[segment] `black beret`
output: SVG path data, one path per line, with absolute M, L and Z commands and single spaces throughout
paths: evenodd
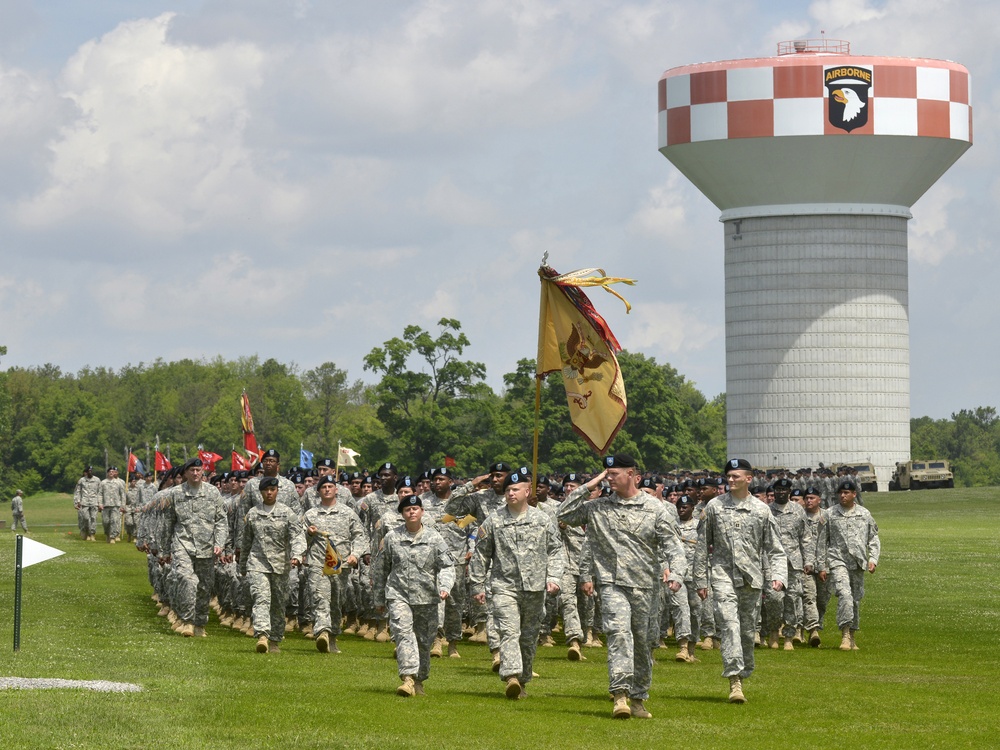
M 655 478 L 643 478 L 640 483 L 640 487 L 645 488 L 655 488 L 656 482 Z
M 565 475 L 562 481 L 563 485 L 567 483 L 581 483 L 582 481 L 578 473 L 572 472 Z
M 422 508 L 422 501 L 419 495 L 415 494 L 411 494 L 399 500 L 397 507 L 397 511 L 401 513 L 407 507 L 417 506 Z
M 341 475 L 348 480 L 359 479 L 364 479 L 364 475 L 360 472 L 355 471 L 349 473 L 345 472 Z
M 181 473 L 185 472 L 191 468 L 196 467 L 202 467 L 203 463 L 200 458 L 196 457 L 188 460 L 181 468 Z
M 548 476 L 544 474 L 537 476 L 536 485 L 541 484 L 548 484 L 549 480 Z
M 305 479 L 304 475 L 300 473 L 292 474 L 291 481 L 295 484 L 303 484 Z
M 397 491 L 404 487 L 411 487 L 411 488 L 415 486 L 415 481 L 411 477 L 407 475 L 402 477 L 398 479 L 396 483 L 396 487 Z
M 526 467 L 521 467 L 519 470 L 510 472 L 505 478 L 503 484 L 504 490 L 511 485 L 532 481 L 531 480 L 530 470 L 529 472 Z
M 110 466 L 107 471 L 118 471 L 118 467 L 114 466 Z
M 741 459 L 731 459 L 727 462 L 726 467 L 727 470 L 732 470 L 737 469 L 749 471 L 753 471 L 751 464 L 745 459 L 739 458 Z
M 511 466 L 504 462 L 498 462 L 490 465 L 489 470 L 490 473 L 499 472 L 511 472 Z
M 420 481 L 429 479 L 432 473 L 428 470 L 421 473 L 418 478 Z
M 335 461 L 331 458 L 323 458 L 318 461 L 315 464 L 316 467 L 323 467 L 336 468 Z
M 792 488 L 792 481 L 786 478 L 782 478 L 778 480 L 773 485 L 775 489 L 788 489 Z
M 261 460 L 264 458 L 275 458 L 276 460 L 280 460 L 280 455 L 278 451 L 272 448 L 272 449 L 265 450 L 261 456 Z
M 239 470 L 234 473 L 238 479 L 247 479 L 249 476 L 249 471 L 244 469 L 245 470 Z
M 390 471 L 396 473 L 398 473 L 397 467 L 390 462 L 384 462 L 379 468 L 378 472 L 385 471 Z
M 325 484 L 336 484 L 337 482 L 336 477 L 332 475 L 324 475 L 319 478 L 316 484 L 317 488 Z
M 277 477 L 265 477 L 261 479 L 259 486 L 260 490 L 270 487 L 279 487 L 279 482 Z
M 637 468 L 637 462 L 631 455 L 622 453 L 613 455 L 605 456 L 603 460 L 603 464 L 605 468 Z
M 450 476 L 454 476 L 454 471 L 447 467 L 439 467 L 431 470 L 429 473 L 431 477 L 442 476 L 448 477 Z
M 696 504 L 695 500 L 688 495 L 684 494 L 679 497 L 677 501 L 677 505 L 681 505 L 683 504 L 690 505 L 694 505 Z
M 857 488 L 854 482 L 850 480 L 845 480 L 840 483 L 838 487 L 838 492 L 846 490 L 853 492 L 857 492 Z
M 804 497 L 805 493 L 800 489 L 793 489 L 791 493 L 792 498 L 793 497 Z
M 803 494 L 808 495 L 812 495 L 821 496 L 822 493 L 814 486 L 808 486 Z

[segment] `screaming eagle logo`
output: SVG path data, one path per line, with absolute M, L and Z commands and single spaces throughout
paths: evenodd
M 872 83 L 872 70 L 868 68 L 849 66 L 827 67 L 824 72 L 824 80 L 828 93 L 828 119 L 833 126 L 849 132 L 868 124 L 869 94 Z

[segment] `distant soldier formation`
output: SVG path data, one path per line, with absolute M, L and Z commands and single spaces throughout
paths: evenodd
M 754 648 L 794 650 L 799 643 L 820 647 L 826 608 L 834 596 L 840 650 L 855 650 L 865 573 L 873 574 L 881 556 L 878 529 L 848 471 L 759 471 L 742 459 L 729 460 L 723 472 L 644 473 L 630 455 L 604 456 L 599 471 L 532 477 L 529 467 L 497 462 L 473 478 L 458 477 L 451 466 L 407 476 L 389 461 L 374 471 L 339 471 L 333 459 L 320 459 L 313 468 L 282 471 L 278 451 L 267 450 L 252 470 L 211 474 L 197 457 L 155 479 L 136 475 L 127 489 L 113 466 L 102 481 L 87 466 L 73 494 L 82 539 L 95 541 L 98 511 L 109 543 L 124 533 L 147 558 L 148 576 L 160 614 L 183 637 L 204 637 L 211 610 L 222 624 L 252 637 L 257 653 L 277 654 L 287 633 L 298 632 L 324 654 L 339 654 L 346 636 L 395 645 L 400 697 L 424 695 L 433 658 L 459 658 L 462 640 L 486 644 L 504 695 L 513 700 L 526 699 L 537 647 L 554 647 L 561 632 L 569 661 L 587 661 L 587 649 L 605 648 L 614 718 L 652 718 L 648 705 L 655 654 L 676 640 L 675 662 L 697 664 L 699 650 L 720 649 L 730 703 L 745 703 L 744 681 L 754 672 Z

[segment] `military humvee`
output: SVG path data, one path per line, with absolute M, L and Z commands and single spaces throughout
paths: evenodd
M 895 491 L 904 490 L 917 490 L 929 488 L 949 488 L 954 487 L 953 475 L 948 461 L 941 460 L 916 461 L 912 460 L 907 462 L 898 462 L 888 489 Z
M 849 467 L 857 473 L 853 476 L 863 492 L 878 492 L 877 478 L 874 466 L 870 463 L 846 463 L 828 467 L 836 473 L 842 467 Z

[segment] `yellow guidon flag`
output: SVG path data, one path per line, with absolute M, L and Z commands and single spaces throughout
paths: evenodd
M 438 521 L 440 523 L 448 523 L 455 522 L 459 528 L 464 529 L 470 524 L 476 521 L 476 517 L 471 514 L 465 516 L 459 519 L 450 514 L 443 514 Z
M 597 312 L 581 287 L 599 286 L 623 301 L 628 312 L 632 308 L 622 296 L 609 287 L 616 283 L 635 284 L 633 279 L 607 277 L 603 269 L 587 268 L 560 275 L 543 262 L 538 272 L 541 280 L 541 298 L 536 375 L 540 378 L 556 370 L 562 374 L 573 428 L 599 455 L 605 452 L 626 420 L 627 403 L 624 383 L 616 355 L 622 348 L 604 320 Z
M 328 538 L 326 538 L 326 547 L 323 572 L 324 575 L 339 575 L 342 568 L 342 560 L 339 554 Z

